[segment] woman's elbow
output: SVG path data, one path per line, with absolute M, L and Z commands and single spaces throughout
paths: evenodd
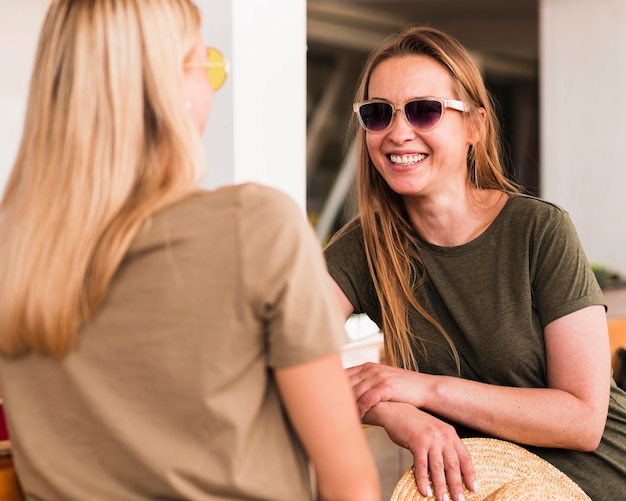
M 604 427 L 600 429 L 595 429 L 589 430 L 581 435 L 578 441 L 578 447 L 575 449 L 584 452 L 591 452 L 597 449 L 602 439 L 603 435 Z
M 589 418 L 580 422 L 585 424 L 575 432 L 574 439 L 575 443 L 572 449 L 581 451 L 582 452 L 591 452 L 597 449 L 603 437 L 607 416 L 607 412 L 605 409 L 604 412 L 599 412 L 594 415 L 590 413 Z

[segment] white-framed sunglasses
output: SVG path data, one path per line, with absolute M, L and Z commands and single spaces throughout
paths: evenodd
M 384 100 L 371 100 L 354 103 L 353 109 L 357 116 L 360 124 L 367 132 L 380 133 L 386 131 L 392 124 L 396 111 L 402 110 L 407 121 L 416 131 L 427 131 L 433 129 L 442 121 L 446 107 L 463 112 L 468 112 L 469 108 L 464 102 L 452 99 L 432 97 L 425 98 L 412 99 L 404 103 L 396 105 Z

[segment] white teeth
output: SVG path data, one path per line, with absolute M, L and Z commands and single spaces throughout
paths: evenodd
M 412 155 L 397 155 L 391 154 L 390 157 L 391 162 L 395 164 L 406 165 L 419 162 L 426 158 L 427 156 L 426 154 Z

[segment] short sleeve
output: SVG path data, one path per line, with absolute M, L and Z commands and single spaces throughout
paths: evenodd
M 534 250 L 531 254 L 531 264 L 534 298 L 542 327 L 556 319 L 593 304 L 605 305 L 602 292 L 596 279 L 569 214 L 561 209 L 555 208 L 550 219 L 543 227 L 542 231 L 537 231 L 534 240 Z
M 330 291 L 321 246 L 310 225 L 294 201 L 285 194 L 277 190 L 251 183 L 243 187 L 240 200 L 242 211 L 239 231 L 242 251 L 241 259 L 243 288 L 263 329 L 266 340 L 269 366 L 280 367 L 306 362 L 340 349 L 347 339 L 344 323 L 335 300 Z

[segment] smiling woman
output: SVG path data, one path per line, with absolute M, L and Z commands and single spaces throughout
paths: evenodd
M 565 474 L 593 499 L 612 499 L 626 493 L 626 466 L 621 459 L 626 453 L 626 394 L 611 380 L 605 300 L 568 213 L 557 205 L 526 194 L 507 176 L 503 166 L 499 126 L 492 98 L 470 53 L 454 37 L 432 27 L 410 26 L 390 36 L 372 51 L 363 69 L 354 100 L 358 215 L 337 232 L 325 250 L 336 299 L 345 316 L 365 313 L 382 329 L 387 364 L 367 363 L 347 369 L 363 422 L 383 426 L 390 438 L 413 454 L 415 482 L 422 496 L 461 501 L 468 491 L 475 494 L 482 475 L 462 437 L 488 436 L 519 444 Z

